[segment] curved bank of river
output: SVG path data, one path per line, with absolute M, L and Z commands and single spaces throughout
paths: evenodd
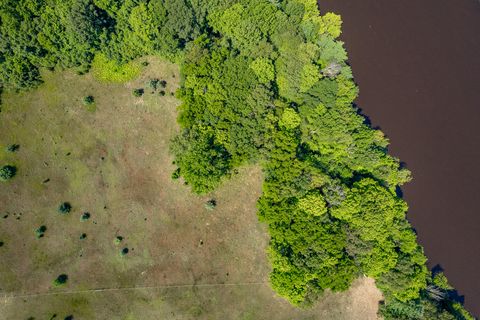
M 361 89 L 357 104 L 370 119 L 373 126 L 379 126 L 391 140 L 390 153 L 400 158 L 413 173 L 414 180 L 403 188 L 404 196 L 410 207 L 408 216 L 415 229 L 429 259 L 429 267 L 441 266 L 452 284 L 465 299 L 465 306 L 478 317 L 480 313 L 480 86 L 480 2 L 473 0 L 380 1 L 376 0 L 319 0 L 321 12 L 332 11 L 343 15 L 343 36 L 356 80 Z

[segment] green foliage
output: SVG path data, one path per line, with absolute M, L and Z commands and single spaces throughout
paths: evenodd
M 61 204 L 58 209 L 59 213 L 64 214 L 69 214 L 72 208 L 71 204 L 69 202 L 65 202 Z
M 217 204 L 215 199 L 211 199 L 209 200 L 204 204 L 206 205 L 204 205 L 207 210 L 211 211 L 215 209 Z
M 297 112 L 294 109 L 290 108 L 286 108 L 283 113 L 281 119 L 280 117 L 279 124 L 280 126 L 290 130 L 293 129 L 297 128 L 300 124 L 301 123 L 301 119 Z
M 60 274 L 54 281 L 53 284 L 56 288 L 57 287 L 65 285 L 68 280 L 68 275 L 64 274 Z
M 266 58 L 257 58 L 250 63 L 250 66 L 261 83 L 267 83 L 274 80 L 275 76 L 275 72 L 274 67 L 270 59 Z
M 139 97 L 143 96 L 144 93 L 144 89 L 142 88 L 137 88 L 139 89 L 134 89 L 133 92 L 132 91 L 134 97 Z
M 17 168 L 15 166 L 9 165 L 4 165 L 0 170 L 0 181 L 7 181 L 11 179 L 15 176 L 17 172 Z
M 46 233 L 47 227 L 44 225 L 41 226 L 35 230 L 35 234 L 37 238 L 40 238 L 44 237 L 45 231 Z
M 84 105 L 89 106 L 94 104 L 95 100 L 93 96 L 89 95 L 89 96 L 84 97 L 83 102 Z
M 82 221 L 86 221 L 90 219 L 91 215 L 89 212 L 84 212 L 81 216 L 80 220 Z
M 136 61 L 131 61 L 127 63 L 122 64 L 114 60 L 109 60 L 104 54 L 98 53 L 93 60 L 92 65 L 92 72 L 95 78 L 101 81 L 105 82 L 120 83 L 124 83 L 134 79 L 140 75 L 141 69 L 140 64 Z
M 17 152 L 20 148 L 20 145 L 18 144 L 11 144 L 13 145 L 9 145 L 7 148 L 7 151 L 13 153 Z

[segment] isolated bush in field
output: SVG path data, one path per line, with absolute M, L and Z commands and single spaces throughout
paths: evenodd
M 129 249 L 126 247 L 122 249 L 120 253 L 121 256 L 124 256 L 128 254 L 129 253 Z
M 61 274 L 54 280 L 53 285 L 58 287 L 64 285 L 68 280 L 68 275 L 64 274 Z
M 81 240 L 86 239 L 87 236 L 86 233 L 82 233 L 80 236 L 80 238 Z
M 133 92 L 133 96 L 137 97 L 141 97 L 144 93 L 144 89 L 140 88 L 138 89 L 134 89 Z
M 80 220 L 82 221 L 86 221 L 86 220 L 90 219 L 91 216 L 89 212 L 84 212 L 81 216 Z
M 166 80 L 162 80 L 161 79 L 160 84 L 162 88 L 166 88 L 167 84 L 167 81 Z
M 148 67 L 149 63 L 148 61 L 143 61 L 142 64 L 142 66 L 146 67 L 147 65 Z
M 67 214 L 71 211 L 72 207 L 70 203 L 69 202 L 65 202 L 63 203 L 59 206 L 58 211 L 63 214 Z
M 209 200 L 204 204 L 206 205 L 204 205 L 207 210 L 214 210 L 216 206 L 217 205 L 216 200 L 212 199 L 210 200 Z
M 124 238 L 121 236 L 117 236 L 114 241 L 115 246 L 116 245 L 119 245 L 123 240 Z
M 88 106 L 93 104 L 95 101 L 94 97 L 90 95 L 85 97 L 84 97 L 83 101 L 84 105 Z
M 4 243 L 3 241 L 0 241 L 0 247 L 3 247 Z
M 157 90 L 158 86 L 160 82 L 160 80 L 158 79 L 151 79 L 148 84 L 151 89 L 156 90 Z
M 160 96 L 165 96 L 165 94 L 166 94 L 164 90 L 161 90 L 159 93 Z
M 9 165 L 4 165 L 0 170 L 0 181 L 6 181 L 11 179 L 16 175 L 17 169 L 15 166 Z
M 36 229 L 35 233 L 37 238 L 42 238 L 44 235 L 47 229 L 45 225 L 44 225 L 40 226 L 40 227 Z
M 70 315 L 66 317 L 65 316 L 64 320 L 74 320 L 74 319 L 73 315 Z
M 9 146 L 8 145 L 7 150 L 9 152 L 13 152 L 11 153 L 18 151 L 20 147 L 21 146 L 17 144 L 13 144 Z

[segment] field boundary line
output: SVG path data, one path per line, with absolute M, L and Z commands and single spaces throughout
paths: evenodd
M 238 286 L 245 286 L 264 285 L 269 283 L 267 280 L 262 282 L 251 282 L 229 283 L 217 283 L 183 284 L 162 285 L 150 286 L 142 286 L 122 287 L 100 288 L 96 288 L 80 290 L 60 291 L 45 292 L 14 294 L 16 293 L 3 293 L 5 305 L 9 299 L 27 298 L 43 296 L 66 295 L 82 294 L 121 291 L 149 290 L 160 289 L 190 288 L 215 287 Z

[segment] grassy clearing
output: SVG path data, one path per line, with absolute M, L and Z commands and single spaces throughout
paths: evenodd
M 261 171 L 257 168 L 245 168 L 235 177 L 212 194 L 204 197 L 195 196 L 179 180 L 173 181 L 171 175 L 174 168 L 168 149 L 169 140 L 178 129 L 175 123 L 177 101 L 172 94 L 177 88 L 179 76 L 177 66 L 148 58 L 149 64 L 135 80 L 122 84 L 97 81 L 92 74 L 81 76 L 68 72 L 44 74 L 45 84 L 31 92 L 5 95 L 0 121 L 0 164 L 10 163 L 19 168 L 16 177 L 0 186 L 0 268 L 0 296 L 6 294 L 0 305 L 0 319 L 49 319 L 55 313 L 60 320 L 72 314 L 77 319 L 374 319 L 380 295 L 370 279 L 360 279 L 349 292 L 337 295 L 329 294 L 311 310 L 297 310 L 275 295 L 268 284 L 269 267 L 265 255 L 267 240 L 265 228 L 256 221 L 256 201 L 261 191 Z M 164 96 L 147 86 L 153 78 L 166 81 Z M 88 112 L 83 103 L 84 96 L 94 96 L 96 111 Z M 68 281 L 56 288 L 54 281 L 61 274 L 68 274 Z M 71 206 L 69 214 L 59 214 L 59 206 L 67 201 Z M 145 87 L 145 93 L 140 97 L 132 96 L 132 90 Z M 43 236 L 38 238 L 35 233 L 39 226 L 48 226 Z M 209 211 L 204 205 L 215 198 L 215 208 Z M 127 288 L 122 290 L 84 291 L 98 288 Z M 21 146 L 13 153 L 7 150 L 12 143 Z M 89 218 L 81 222 L 84 212 L 89 212 Z M 120 254 L 123 248 L 128 248 L 128 254 Z M 131 287 L 150 287 L 137 290 Z

